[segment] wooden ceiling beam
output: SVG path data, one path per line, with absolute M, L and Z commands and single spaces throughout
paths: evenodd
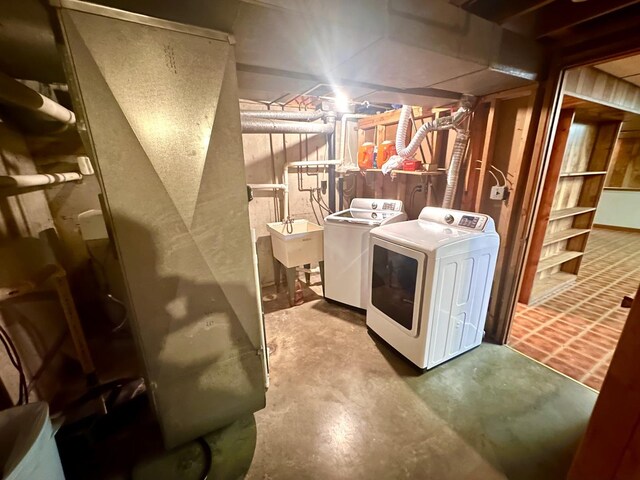
M 638 3 L 638 0 L 608 0 L 604 1 L 591 1 L 574 3 L 567 1 L 560 1 L 554 2 L 537 11 L 536 14 L 536 25 L 534 36 L 539 39 L 550 36 L 559 32 L 618 10 Z

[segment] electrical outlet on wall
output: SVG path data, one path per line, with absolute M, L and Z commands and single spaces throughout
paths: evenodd
M 505 200 L 508 194 L 508 190 L 506 186 L 494 186 L 491 188 L 490 195 L 490 199 L 493 200 Z

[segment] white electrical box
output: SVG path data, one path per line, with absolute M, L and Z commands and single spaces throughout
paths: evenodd
M 490 199 L 493 200 L 504 200 L 506 196 L 507 188 L 506 186 L 493 186 L 490 191 Z

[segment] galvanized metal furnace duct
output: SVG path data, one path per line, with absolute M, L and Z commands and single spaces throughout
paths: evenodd
M 94 162 L 100 180 L 132 306 L 131 318 L 146 371 L 147 386 L 168 448 L 215 430 L 264 406 L 266 377 L 265 346 L 249 222 L 234 52 L 226 34 L 165 21 L 72 0 L 57 0 L 58 16 L 63 32 L 65 65 L 76 112 L 88 128 L 83 138 Z

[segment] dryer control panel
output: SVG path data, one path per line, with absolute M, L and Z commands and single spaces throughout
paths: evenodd
M 495 231 L 494 221 L 489 216 L 482 214 L 435 207 L 426 207 L 420 212 L 419 220 L 427 221 L 467 229 L 478 231 L 491 232 Z

